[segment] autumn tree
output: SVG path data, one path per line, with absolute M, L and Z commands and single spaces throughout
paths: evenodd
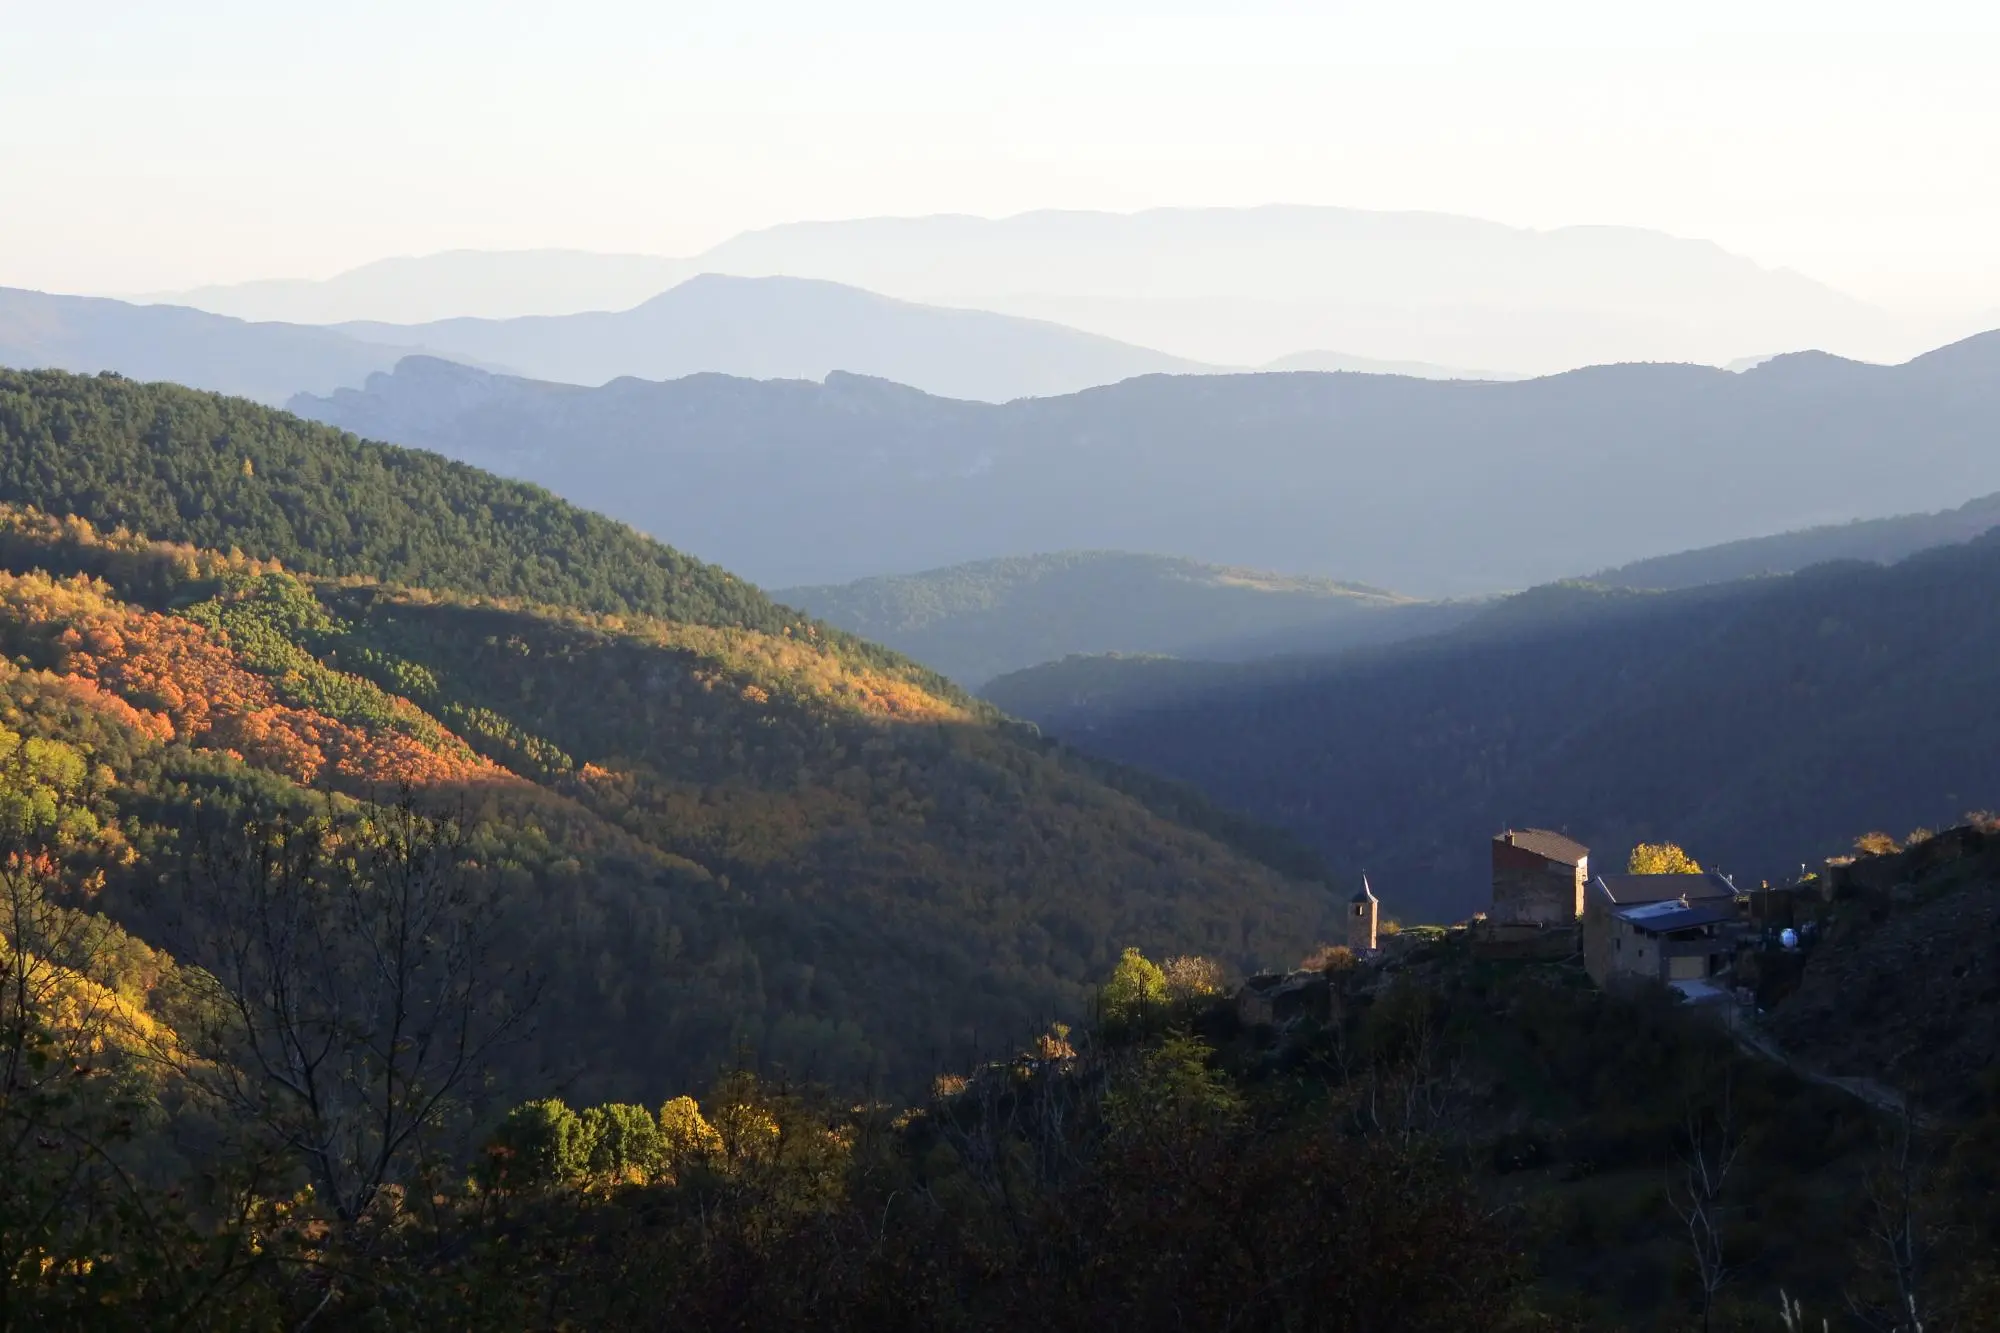
M 1163 1011 L 1169 999 L 1167 978 L 1161 968 L 1149 960 L 1136 948 L 1127 947 L 1100 993 L 1100 1007 L 1103 1021 L 1109 1028 L 1140 1024 L 1150 1015 L 1157 1015 Z
M 1204 955 L 1171 956 L 1161 968 L 1168 998 L 1178 1003 L 1189 1004 L 1220 994 L 1224 985 L 1224 971 L 1219 963 Z
M 1702 867 L 1679 846 L 1670 842 L 1640 844 L 1633 849 L 1628 859 L 1627 872 L 1633 874 L 1702 874 Z
M 101 831 L 80 798 L 84 782 L 82 759 L 67 745 L 0 732 L 0 1328 L 138 1328 L 184 1325 L 228 1278 L 252 1261 L 246 1236 L 229 1221 L 239 1212 L 220 1171 L 207 1181 L 216 1216 L 205 1235 L 196 1235 L 182 1209 L 137 1180 L 135 1139 L 159 1110 L 145 1054 L 150 1046 L 172 1041 L 140 999 L 120 989 L 120 959 L 147 952 L 102 917 L 65 905 L 80 889 L 68 858 Z

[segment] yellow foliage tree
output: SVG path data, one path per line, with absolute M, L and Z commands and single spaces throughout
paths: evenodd
M 1702 874 L 1702 867 L 1675 843 L 1667 842 L 1654 844 L 1642 843 L 1634 848 L 1628 859 L 1628 874 Z
M 1112 1023 L 1135 1022 L 1148 1013 L 1158 1013 L 1168 1002 L 1167 979 L 1160 967 L 1149 960 L 1136 948 L 1127 948 L 1102 991 L 1101 1008 L 1104 1019 Z
M 671 1099 L 660 1108 L 659 1118 L 663 1168 L 670 1174 L 676 1174 L 688 1166 L 718 1157 L 724 1150 L 722 1135 L 705 1119 L 694 1098 L 684 1095 Z

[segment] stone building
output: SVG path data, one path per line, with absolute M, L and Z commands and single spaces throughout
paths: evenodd
M 1347 915 L 1346 945 L 1357 955 L 1372 953 L 1378 946 L 1379 904 L 1364 873 L 1361 889 L 1352 897 Z
M 1572 926 L 1583 911 L 1585 886 L 1588 879 L 1588 848 L 1560 833 L 1542 829 L 1508 830 L 1492 839 L 1492 904 L 1488 919 L 1500 926 Z
M 1742 914 L 1734 884 L 1721 874 L 1702 873 L 1598 876 L 1588 889 L 1583 916 L 1583 950 L 1586 972 L 1600 986 L 1609 987 L 1621 981 L 1652 981 L 1666 984 L 1707 982 L 1726 967 L 1734 955 Z

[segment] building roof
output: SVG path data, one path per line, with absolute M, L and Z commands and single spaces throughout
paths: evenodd
M 1678 898 L 1667 901 L 1643 904 L 1619 909 L 1614 914 L 1640 930 L 1657 935 L 1735 920 L 1734 904 L 1726 905 L 1713 900 L 1684 904 Z
M 1560 833 L 1543 829 L 1510 829 L 1493 839 L 1563 864 L 1578 865 L 1588 857 L 1588 847 Z
M 1696 874 L 1648 874 L 1598 875 L 1595 881 L 1608 895 L 1612 903 L 1621 906 L 1661 902 L 1686 897 L 1690 900 L 1735 897 L 1736 889 L 1727 879 L 1712 871 Z
M 1362 878 L 1362 888 L 1350 898 L 1350 903 L 1372 903 L 1378 901 L 1372 891 L 1365 874 Z

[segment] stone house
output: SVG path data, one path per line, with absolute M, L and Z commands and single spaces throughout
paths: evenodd
M 1719 974 L 1732 960 L 1741 931 L 1742 914 L 1734 884 L 1721 874 L 1703 873 L 1598 876 L 1586 894 L 1582 932 L 1586 973 L 1602 988 L 1624 981 L 1651 981 L 1665 984 L 1705 982 Z
M 1508 830 L 1492 839 L 1492 906 L 1487 918 L 1500 926 L 1572 926 L 1584 910 L 1585 887 L 1588 879 L 1588 848 L 1563 834 L 1543 829 Z

